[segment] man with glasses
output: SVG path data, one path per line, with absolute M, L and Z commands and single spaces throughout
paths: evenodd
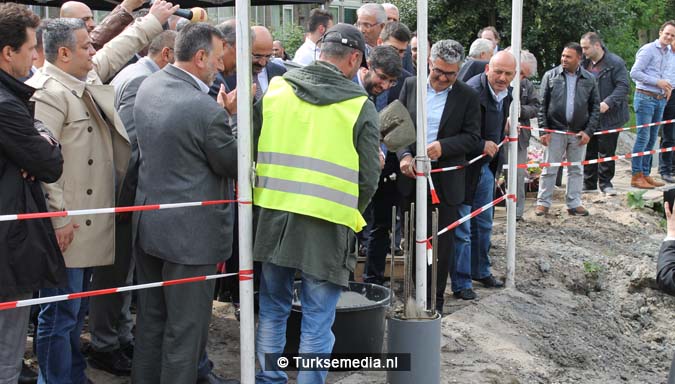
M 408 49 L 408 44 L 411 38 L 411 32 L 405 24 L 397 22 L 387 22 L 378 39 L 378 45 L 383 45 L 393 47 L 397 51 L 400 58 L 401 59 L 402 69 L 397 80 L 397 84 L 392 86 L 389 90 L 385 91 L 388 105 L 399 97 L 402 86 L 405 79 L 413 75 L 412 73 L 404 68 L 405 64 L 404 58 Z
M 356 25 L 363 35 L 366 42 L 366 58 L 368 55 L 370 50 L 377 45 L 378 38 L 387 20 L 387 16 L 384 8 L 381 4 L 371 3 L 366 3 L 357 10 L 357 20 Z
M 480 102 L 477 93 L 467 85 L 456 80 L 464 55 L 464 48 L 455 40 L 441 40 L 432 46 L 429 64 L 431 69 L 427 83 L 427 121 L 426 154 L 431 159 L 432 168 L 439 168 L 466 164 L 466 157 L 480 142 Z M 429 219 L 434 208 L 439 208 L 439 228 L 445 227 L 459 218 L 459 207 L 465 197 L 465 169 L 460 169 L 455 171 L 431 174 L 441 203 L 436 206 L 429 204 Z M 454 260 L 454 235 L 450 233 L 439 237 L 438 254 L 438 283 L 435 306 L 437 311 L 443 313 L 444 295 L 450 263 Z M 404 198 L 411 202 L 414 198 L 415 173 L 414 162 L 416 143 L 412 145 L 398 152 L 400 170 L 406 177 L 399 178 L 399 188 Z M 399 99 L 407 108 L 414 123 L 417 116 L 417 77 L 409 77 L 405 82 Z M 428 222 L 428 236 L 432 227 Z M 432 276 L 429 270 L 428 277 Z
M 388 153 L 387 148 L 381 143 L 380 150 L 381 160 L 384 164 L 379 180 L 378 189 L 373 197 L 367 210 L 366 219 L 369 224 L 364 235 L 369 239 L 367 250 L 367 261 L 363 281 L 383 285 L 387 251 L 390 245 L 389 232 L 391 225 L 391 207 L 399 204 L 398 192 L 394 180 L 390 180 L 389 176 L 396 173 L 398 162 L 394 153 Z M 377 110 L 381 111 L 388 103 L 385 93 L 396 85 L 402 71 L 399 55 L 393 47 L 385 46 L 377 46 L 371 50 L 367 60 L 368 68 L 361 67 L 354 80 L 363 87 L 374 102 Z M 393 161 L 384 161 L 393 157 Z
M 285 67 L 271 61 L 273 50 L 273 37 L 269 30 L 263 26 L 252 26 L 255 36 L 252 47 L 252 60 L 253 82 L 257 85 L 255 94 L 256 100 L 260 99 L 268 87 L 270 81 L 273 77 L 283 75 L 286 71 Z
M 253 36 L 253 42 L 251 47 L 252 57 L 252 83 L 256 85 L 255 90 L 255 101 L 259 100 L 266 91 L 272 78 L 282 75 L 286 72 L 286 68 L 282 65 L 272 61 L 273 51 L 273 38 L 270 32 L 266 27 L 260 26 L 254 26 L 250 28 Z M 236 73 L 226 78 L 226 90 L 232 90 L 236 89 Z
M 501 165 L 500 163 L 498 143 L 503 140 L 511 101 L 511 90 L 509 86 L 516 73 L 516 60 L 510 52 L 498 52 L 489 62 L 484 73 L 474 76 L 466 84 L 478 92 L 480 101 L 481 131 L 481 141 L 467 156 L 467 161 L 484 153 L 488 155 L 466 169 L 466 199 L 459 209 L 459 216 L 464 217 L 492 201 L 495 187 L 495 177 Z M 451 270 L 452 289 L 454 297 L 464 300 L 472 300 L 477 297 L 472 288 L 472 279 L 480 282 L 488 288 L 498 288 L 504 285 L 491 274 L 489 253 L 493 220 L 492 207 L 458 227 L 455 232 L 456 245 L 455 250 L 456 258 Z

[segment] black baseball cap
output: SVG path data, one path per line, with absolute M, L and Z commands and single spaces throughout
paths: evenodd
M 321 40 L 323 42 L 327 42 L 338 43 L 362 51 L 365 55 L 366 47 L 364 37 L 358 29 L 352 25 L 342 23 L 338 23 L 329 29 L 323 36 Z

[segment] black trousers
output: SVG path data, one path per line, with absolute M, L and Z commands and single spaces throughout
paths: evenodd
M 392 217 L 392 206 L 398 207 L 400 201 L 400 197 L 395 180 L 390 180 L 390 175 L 395 172 L 398 165 L 398 160 L 394 155 L 393 159 L 389 156 L 382 172 L 378 188 L 371 201 L 371 209 L 369 240 L 367 251 L 367 258 L 364 281 L 381 285 L 384 281 L 384 276 L 386 265 L 386 256 L 391 243 L 390 236 Z
M 615 174 L 615 162 L 611 161 L 598 164 L 590 164 L 584 166 L 584 189 L 595 190 L 599 184 L 601 190 L 613 186 L 611 182 Z M 587 146 L 585 159 L 589 160 L 606 157 L 615 156 L 619 133 L 611 133 L 613 134 L 596 135 L 592 136 Z
M 435 305 L 436 309 L 442 309 L 444 302 L 444 296 L 447 284 L 449 273 L 449 265 L 454 264 L 454 252 L 455 248 L 454 239 L 454 231 L 449 231 L 438 237 L 437 256 L 437 286 L 435 294 Z M 427 205 L 427 237 L 432 237 L 432 214 L 435 209 L 438 209 L 438 227 L 439 231 L 456 221 L 459 217 L 458 206 L 445 204 L 441 195 L 441 203 L 434 205 L 429 198 Z M 430 265 L 427 268 L 427 295 L 428 301 L 431 301 L 431 285 L 432 269 Z M 406 203 L 405 211 L 409 211 L 410 205 Z M 413 264 L 413 277 L 414 279 L 416 267 Z M 414 217 L 409 225 L 414 226 L 415 222 Z
M 659 154 L 659 173 L 662 175 L 671 175 L 675 172 L 675 168 L 673 163 L 675 160 L 675 156 L 673 156 L 673 152 L 664 152 Z M 671 123 L 671 124 L 662 125 L 662 132 L 660 144 L 660 148 L 667 148 L 675 146 L 675 124 Z M 675 118 L 675 97 L 671 97 L 665 107 L 662 120 L 670 120 Z

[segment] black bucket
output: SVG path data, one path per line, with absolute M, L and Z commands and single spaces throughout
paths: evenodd
M 385 326 L 385 316 L 390 297 L 390 292 L 388 288 L 373 284 L 350 282 L 349 287 L 345 292 L 353 292 L 363 295 L 369 302 L 368 304 L 347 306 L 341 307 L 339 302 L 336 311 L 336 315 L 332 330 L 336 338 L 332 354 L 348 354 L 355 353 L 379 356 L 382 350 Z M 301 306 L 295 300 L 287 324 L 285 353 L 298 354 L 300 336 L 302 311 Z M 302 287 L 301 281 L 295 281 L 294 286 L 294 297 L 299 298 Z

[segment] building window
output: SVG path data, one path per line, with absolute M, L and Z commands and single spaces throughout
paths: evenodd
M 341 22 L 339 15 L 340 14 L 339 7 L 335 6 L 332 6 L 328 9 L 330 9 L 330 13 L 332 14 L 334 22 L 335 23 Z
M 344 23 L 352 25 L 356 23 L 357 19 L 357 15 L 356 13 L 357 9 L 353 8 L 346 8 L 345 6 L 344 11 L 344 16 L 343 21 Z
M 285 26 L 289 26 L 293 24 L 294 24 L 293 14 L 293 10 L 292 6 L 284 6 L 283 11 L 283 25 Z

